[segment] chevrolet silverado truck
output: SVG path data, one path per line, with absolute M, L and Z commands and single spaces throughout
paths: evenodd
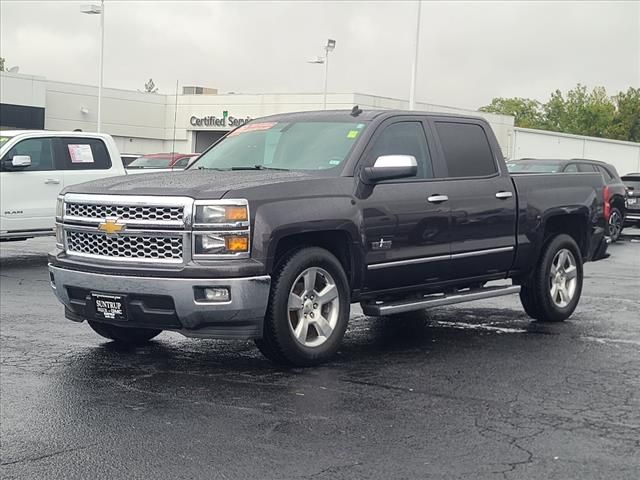
M 462 116 L 398 111 L 363 111 L 354 107 L 353 111 L 329 111 L 282 114 L 254 120 L 230 132 L 200 156 L 186 171 L 104 179 L 66 188 L 57 203 L 57 249 L 49 255 L 50 283 L 69 320 L 88 323 L 101 336 L 133 346 L 147 341 L 167 329 L 192 337 L 254 340 L 264 355 L 278 363 L 308 366 L 328 360 L 336 353 L 346 329 L 352 303 L 360 302 L 365 315 L 399 317 L 431 307 L 518 293 L 526 313 L 540 321 L 558 322 L 569 318 L 579 302 L 583 281 L 583 266 L 604 243 L 608 212 L 603 198 L 604 182 L 600 173 L 510 175 L 494 134 L 485 119 Z

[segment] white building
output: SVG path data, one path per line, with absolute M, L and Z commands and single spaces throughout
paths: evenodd
M 219 93 L 214 89 L 198 87 L 184 87 L 182 95 L 155 94 L 118 89 L 104 88 L 102 106 L 102 130 L 113 136 L 122 153 L 184 152 L 200 152 L 234 126 L 250 119 L 277 113 L 322 109 L 323 97 L 322 93 L 280 94 L 251 94 Z M 49 80 L 43 77 L 1 72 L 0 77 L 0 128 L 16 128 L 95 131 L 97 127 L 97 87 Z M 417 102 L 416 110 L 455 113 L 482 116 L 489 121 L 507 158 L 537 157 L 544 158 L 589 158 L 606 161 L 615 165 L 621 174 L 640 170 L 640 144 L 534 130 L 514 128 L 514 117 Z M 359 93 L 330 93 L 327 98 L 328 109 L 351 109 L 355 104 L 364 109 L 408 109 L 408 101 Z
M 277 113 L 323 109 L 323 94 L 218 94 L 216 90 L 198 87 L 183 87 L 184 94 L 174 95 L 155 94 L 108 88 L 103 88 L 102 113 L 102 131 L 113 136 L 121 152 L 142 153 L 175 151 L 180 152 L 200 152 L 230 129 L 247 120 Z M 0 128 L 18 128 L 95 131 L 97 127 L 97 87 L 49 80 L 40 77 L 2 72 L 0 76 Z M 328 109 L 351 109 L 355 104 L 364 109 L 408 109 L 408 101 L 356 93 L 332 93 L 327 96 Z M 416 109 L 443 112 L 453 112 L 484 116 L 491 124 L 503 148 L 508 148 L 509 133 L 513 128 L 513 117 L 418 103 Z

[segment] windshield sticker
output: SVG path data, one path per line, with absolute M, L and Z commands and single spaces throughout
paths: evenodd
M 357 130 L 350 130 L 347 135 L 347 138 L 352 139 L 356 138 L 359 133 L 359 131 Z
M 242 126 L 231 132 L 228 136 L 229 137 L 235 136 L 240 134 L 245 133 L 256 131 L 264 131 L 270 129 L 278 123 L 276 122 L 263 122 L 261 123 L 252 123 L 246 124 Z
M 342 162 L 339 160 L 330 160 L 329 163 L 331 165 L 338 165 Z
M 94 163 L 94 158 L 92 153 L 91 146 L 87 144 L 69 144 L 68 148 L 72 163 Z
M 361 129 L 364 128 L 365 124 L 361 123 L 356 126 L 357 129 Z

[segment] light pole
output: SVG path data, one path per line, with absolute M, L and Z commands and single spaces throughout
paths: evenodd
M 324 79 L 323 102 L 323 109 L 326 110 L 327 108 L 327 93 L 328 79 L 329 57 L 329 53 L 335 49 L 336 41 L 332 39 L 328 39 L 326 44 L 324 48 L 325 52 L 325 57 L 317 57 L 313 59 L 308 61 L 308 63 L 321 64 L 325 64 Z
M 420 30 L 421 22 L 421 0 L 418 0 L 417 20 L 416 29 L 416 35 L 414 49 L 414 58 L 412 63 L 411 82 L 410 86 L 409 103 L 409 110 L 415 110 L 415 94 L 417 78 L 417 70 L 419 47 Z
M 81 12 L 86 14 L 95 15 L 100 15 L 100 42 L 99 67 L 98 101 L 97 114 L 97 132 L 100 133 L 101 131 L 102 91 L 103 86 L 103 82 L 104 34 L 104 0 L 100 0 L 100 4 L 93 4 L 82 7 Z

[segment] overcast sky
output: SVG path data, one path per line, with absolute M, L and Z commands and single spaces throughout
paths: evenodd
M 106 0 L 104 86 L 140 90 L 150 76 L 163 93 L 172 93 L 176 84 L 211 86 L 223 92 L 321 92 L 324 66 L 306 63 L 309 58 L 320 54 L 328 36 L 338 42 L 330 58 L 329 92 L 358 92 L 406 99 L 408 95 L 417 9 L 416 1 L 365 2 L 242 1 L 228 2 L 196 1 L 126 1 Z M 569 89 L 579 82 L 589 86 L 604 85 L 611 94 L 631 86 L 640 86 L 640 1 L 582 2 L 479 2 L 423 2 L 422 7 L 417 100 L 438 104 L 474 108 L 487 104 L 494 96 L 518 96 L 545 99 L 554 88 Z M 54 80 L 98 84 L 99 16 L 80 14 L 80 7 L 91 2 L 31 1 L 0 0 L 0 56 L 5 57 L 7 67 L 19 65 L 20 73 L 42 75 Z

